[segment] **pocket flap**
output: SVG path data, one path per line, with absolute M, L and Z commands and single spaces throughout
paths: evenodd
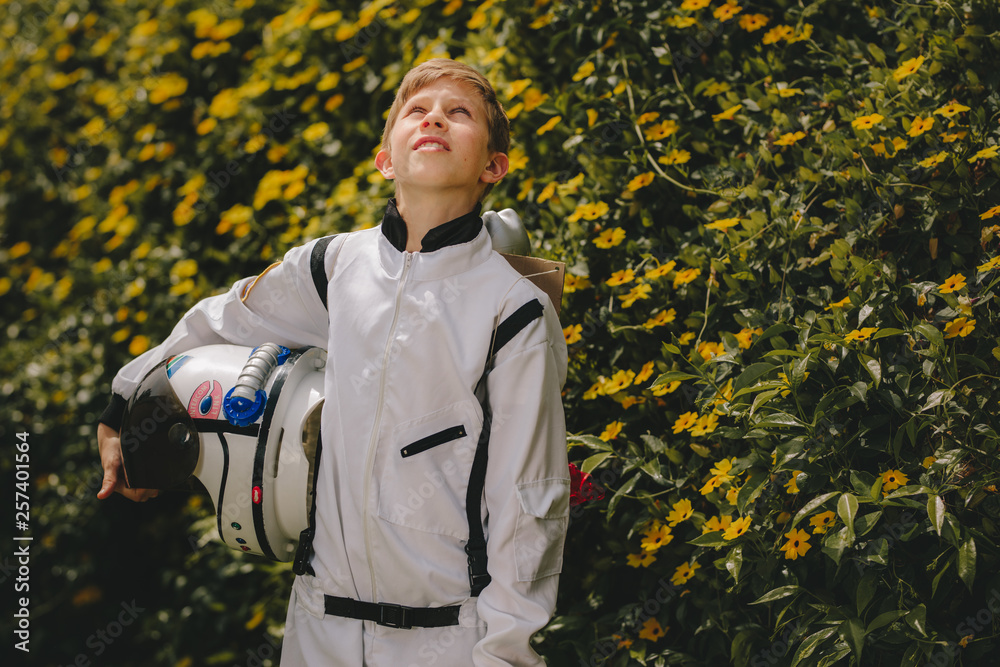
M 517 491 L 520 505 L 523 512 L 532 516 L 543 519 L 550 519 L 567 518 L 569 514 L 570 480 L 566 479 L 549 479 L 532 482 L 517 484 Z

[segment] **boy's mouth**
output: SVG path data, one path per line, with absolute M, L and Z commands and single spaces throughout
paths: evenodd
M 450 151 L 450 147 L 445 140 L 435 137 L 423 137 L 415 143 L 413 150 L 427 149 L 428 150 L 439 150 Z

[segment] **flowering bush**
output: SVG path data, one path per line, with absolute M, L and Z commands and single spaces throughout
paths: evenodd
M 390 188 L 370 162 L 394 88 L 412 63 L 445 53 L 477 65 L 495 82 L 512 121 L 511 173 L 486 204 L 521 212 L 537 253 L 568 263 L 562 318 L 571 357 L 565 400 L 578 483 L 558 612 L 537 646 L 551 664 L 858 665 L 983 664 L 997 630 L 998 396 L 1000 369 L 995 289 L 1000 269 L 999 11 L 995 3 L 727 2 L 700 0 L 370 2 L 357 11 L 313 2 L 113 2 L 96 11 L 70 0 L 60 3 L 5 3 L 0 140 L 3 226 L 4 401 L 12 418 L 0 431 L 31 429 L 38 552 L 32 579 L 42 591 L 66 590 L 71 604 L 55 606 L 38 632 L 54 661 L 94 649 L 85 639 L 143 581 L 148 613 L 113 647 L 123 664 L 203 664 L 272 659 L 290 581 L 287 567 L 261 563 L 211 542 L 212 519 L 196 495 L 143 506 L 96 506 L 93 434 L 113 370 L 160 339 L 193 301 L 265 266 L 291 246 L 322 234 L 374 224 Z M 135 533 L 107 543 L 125 524 Z

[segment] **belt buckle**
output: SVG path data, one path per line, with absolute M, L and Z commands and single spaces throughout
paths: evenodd
M 410 609 L 397 604 L 379 603 L 379 619 L 377 623 L 384 626 L 403 629 L 407 629 L 411 628 Z

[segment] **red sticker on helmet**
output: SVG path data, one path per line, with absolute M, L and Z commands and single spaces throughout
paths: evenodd
M 221 384 L 217 381 L 213 380 L 204 382 L 197 387 L 190 398 L 187 408 L 189 415 L 195 418 L 217 419 L 222 407 L 223 391 Z
M 252 502 L 255 504 L 260 504 L 262 499 L 262 492 L 260 486 L 255 486 L 252 490 Z

